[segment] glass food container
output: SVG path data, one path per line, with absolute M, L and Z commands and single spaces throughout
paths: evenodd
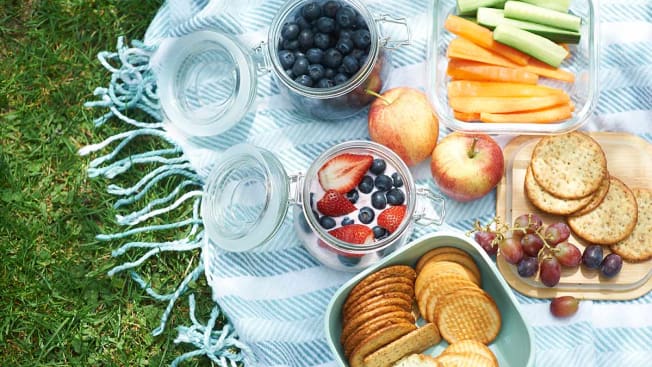
M 158 48 L 150 63 L 156 75 L 161 107 L 166 119 L 173 125 L 190 136 L 215 136 L 234 126 L 251 110 L 255 101 L 259 78 L 271 74 L 285 96 L 291 101 L 294 107 L 314 117 L 322 119 L 340 119 L 357 113 L 372 101 L 373 97 L 364 92 L 367 88 L 379 92 L 386 81 L 391 68 L 389 51 L 410 43 L 410 32 L 405 18 L 394 18 L 388 15 L 373 16 L 366 6 L 358 0 L 338 0 L 342 4 L 349 5 L 358 11 L 367 23 L 371 37 L 369 56 L 358 72 L 343 84 L 321 89 L 304 87 L 287 76 L 280 63 L 278 56 L 280 35 L 284 22 L 298 12 L 301 6 L 309 2 L 305 0 L 292 0 L 283 5 L 270 25 L 267 41 L 262 41 L 254 47 L 247 47 L 238 37 L 215 30 L 202 30 L 181 37 L 165 39 Z M 397 24 L 405 27 L 405 39 L 393 39 L 382 32 L 387 26 Z M 212 0 L 206 7 L 211 8 Z
M 456 0 L 434 0 L 431 6 L 432 22 L 429 44 L 434 46 L 429 48 L 428 63 L 428 96 L 441 122 L 447 127 L 456 131 L 495 134 L 555 134 L 569 132 L 580 128 L 592 114 L 598 98 L 598 71 L 599 57 L 598 26 L 599 22 L 598 9 L 593 0 L 572 0 L 569 12 L 582 18 L 580 43 L 576 45 L 569 44 L 571 57 L 564 61 L 560 67 L 575 74 L 575 83 L 558 82 L 544 77 L 539 79 L 539 84 L 560 88 L 567 92 L 575 106 L 571 119 L 557 123 L 529 123 L 525 122 L 499 123 L 465 122 L 455 118 L 448 102 L 447 85 L 450 79 L 446 73 L 448 64 L 447 51 L 448 45 L 455 36 L 444 28 L 445 19 L 451 14 L 457 14 Z
M 246 251 L 264 245 L 272 239 L 282 224 L 290 206 L 292 206 L 295 231 L 306 249 L 323 264 L 331 268 L 344 271 L 357 272 L 375 263 L 407 242 L 415 223 L 422 225 L 440 225 L 445 215 L 444 198 L 426 189 L 417 187 L 407 166 L 396 154 L 384 146 L 368 141 L 351 141 L 336 145 L 324 152 L 314 161 L 305 174 L 288 175 L 279 160 L 269 151 L 247 144 L 237 145 L 227 150 L 213 168 L 206 181 L 201 210 L 210 245 L 229 251 Z M 311 191 L 317 183 L 317 173 L 327 160 L 344 153 L 367 154 L 385 160 L 404 180 L 406 214 L 400 225 L 388 236 L 365 245 L 355 245 L 340 240 L 331 235 L 319 223 L 314 213 Z

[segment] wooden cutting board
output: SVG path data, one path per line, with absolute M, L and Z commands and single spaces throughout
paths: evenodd
M 582 266 L 575 269 L 563 269 L 560 284 L 551 288 L 547 287 L 538 280 L 538 276 L 530 278 L 523 278 L 519 276 L 514 265 L 508 263 L 498 254 L 497 265 L 507 282 L 516 290 L 530 297 L 547 298 L 569 295 L 584 299 L 625 300 L 637 298 L 652 290 L 652 260 L 639 263 L 624 262 L 621 272 L 615 277 L 610 279 L 600 276 L 599 271 L 587 269 Z M 564 217 L 543 213 L 531 204 L 524 193 L 524 179 L 534 147 L 541 137 L 535 136 L 519 136 L 508 143 L 503 151 L 505 159 L 505 175 L 497 187 L 497 199 L 496 214 L 512 224 L 515 217 L 525 213 L 536 213 L 542 218 L 545 224 L 564 221 Z M 598 141 L 606 154 L 609 173 L 620 179 L 631 188 L 643 188 L 652 189 L 652 145 L 641 138 L 627 133 L 596 132 L 588 133 Z M 578 246 L 582 252 L 587 243 L 571 235 L 570 241 Z M 605 256 L 609 251 L 605 246 Z

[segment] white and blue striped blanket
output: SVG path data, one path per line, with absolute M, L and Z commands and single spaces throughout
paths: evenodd
M 289 214 L 280 231 L 270 245 L 245 253 L 214 253 L 200 235 L 198 242 L 203 249 L 204 269 L 209 271 L 214 300 L 228 317 L 249 354 L 246 365 L 307 367 L 336 365 L 325 340 L 322 320 L 330 297 L 351 275 L 330 270 L 321 265 L 304 250 L 295 234 Z M 516 293 L 519 303 L 534 331 L 536 342 L 536 366 L 632 366 L 652 366 L 652 293 L 631 301 L 583 301 L 578 315 L 568 320 L 558 320 L 551 317 L 547 309 L 549 301 L 530 298 Z M 604 0 L 599 6 L 601 41 L 600 74 L 600 95 L 595 112 L 583 129 L 595 131 L 631 131 L 652 142 L 652 0 Z M 272 151 L 281 161 L 288 172 L 305 171 L 316 156 L 333 144 L 352 139 L 369 139 L 365 113 L 336 123 L 312 120 L 298 113 L 285 101 L 269 76 L 260 80 L 255 108 L 234 128 L 215 138 L 190 139 L 166 125 L 163 137 L 181 147 L 184 156 L 200 179 L 204 178 L 220 152 L 237 143 L 248 142 Z M 210 1 L 213 12 L 200 12 L 209 2 L 205 0 L 169 0 L 154 19 L 144 39 L 145 45 L 154 47 L 167 37 L 178 36 L 201 29 L 216 29 L 235 35 L 245 44 L 252 47 L 266 38 L 268 26 L 283 0 Z M 409 86 L 425 89 L 427 35 L 430 19 L 427 0 L 366 0 L 373 12 L 406 17 L 414 34 L 412 45 L 398 49 L 393 58 L 391 86 Z M 448 212 L 445 226 L 466 231 L 477 218 L 485 222 L 494 216 L 496 195 L 492 193 L 478 201 L 462 204 L 447 200 Z M 436 191 L 427 164 L 412 168 L 418 183 Z M 437 229 L 432 228 L 416 228 L 415 237 Z M 227 9 L 229 13 L 217 13 L 220 9 Z M 448 133 L 443 127 L 440 132 L 442 136 Z

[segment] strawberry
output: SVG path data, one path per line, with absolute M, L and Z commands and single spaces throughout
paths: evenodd
M 373 242 L 373 231 L 368 227 L 364 225 L 360 224 L 352 224 L 337 228 L 328 232 L 328 233 L 342 241 L 352 244 L 369 244 Z
M 355 188 L 360 182 L 373 163 L 373 156 L 367 155 L 344 153 L 331 159 L 322 166 L 318 172 L 318 178 L 321 185 L 324 190 L 335 190 L 343 194 L 348 192 Z
M 377 224 L 382 227 L 386 229 L 391 233 L 395 231 L 399 227 L 403 220 L 406 212 L 406 205 L 401 205 L 399 206 L 393 206 L 389 208 L 382 211 L 379 215 L 377 219 Z
M 347 214 L 352 212 L 356 210 L 356 207 L 342 194 L 335 190 L 328 190 L 324 195 L 317 203 L 317 208 L 322 214 L 335 217 Z

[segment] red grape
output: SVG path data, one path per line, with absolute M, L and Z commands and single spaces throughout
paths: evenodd
M 524 232 L 516 230 L 509 230 L 505 232 L 504 237 L 506 238 L 515 239 L 518 241 L 519 241 L 523 238 L 524 234 Z
M 570 235 L 570 229 L 566 223 L 561 222 L 557 222 L 547 227 L 544 233 L 544 237 L 550 246 L 554 246 L 568 239 Z
M 600 267 L 601 271 L 604 276 L 609 278 L 613 277 L 619 273 L 622 267 L 622 257 L 614 253 L 611 253 L 606 256 L 602 262 Z
M 514 227 L 526 229 L 528 233 L 534 233 L 543 225 L 543 221 L 538 215 L 529 213 L 530 214 L 523 214 L 517 217 L 514 221 Z
M 579 266 L 582 261 L 582 254 L 578 248 L 574 245 L 568 242 L 569 241 L 565 241 L 558 244 L 554 253 L 555 257 L 557 258 L 561 265 L 568 267 L 575 267 Z
M 477 243 L 490 255 L 495 255 L 497 251 L 497 246 L 493 245 L 493 240 L 496 238 L 496 234 L 489 232 L 483 231 L 479 231 L 475 233 L 474 237 Z
M 541 249 L 544 245 L 544 243 L 540 236 L 536 234 L 532 234 L 528 233 L 520 241 L 524 251 L 527 255 L 531 256 L 536 257 Z
M 600 266 L 603 260 L 603 251 L 602 246 L 598 245 L 590 245 L 585 248 L 582 257 L 582 261 L 585 266 L 592 269 L 596 269 L 600 268 Z
M 530 277 L 536 274 L 539 268 L 538 259 L 535 257 L 526 256 L 518 263 L 517 268 L 518 274 L 522 277 Z
M 556 317 L 568 317 L 574 315 L 577 311 L 579 307 L 579 301 L 572 296 L 563 296 L 552 299 L 550 306 L 550 312 Z
M 540 278 L 543 284 L 549 287 L 553 287 L 558 284 L 561 276 L 561 266 L 557 258 L 553 256 L 554 257 L 547 257 L 542 260 L 540 266 Z
M 522 259 L 524 255 L 522 245 L 521 247 L 520 241 L 514 238 L 506 238 L 499 242 L 499 248 L 501 253 L 507 262 L 513 264 L 517 264 Z

